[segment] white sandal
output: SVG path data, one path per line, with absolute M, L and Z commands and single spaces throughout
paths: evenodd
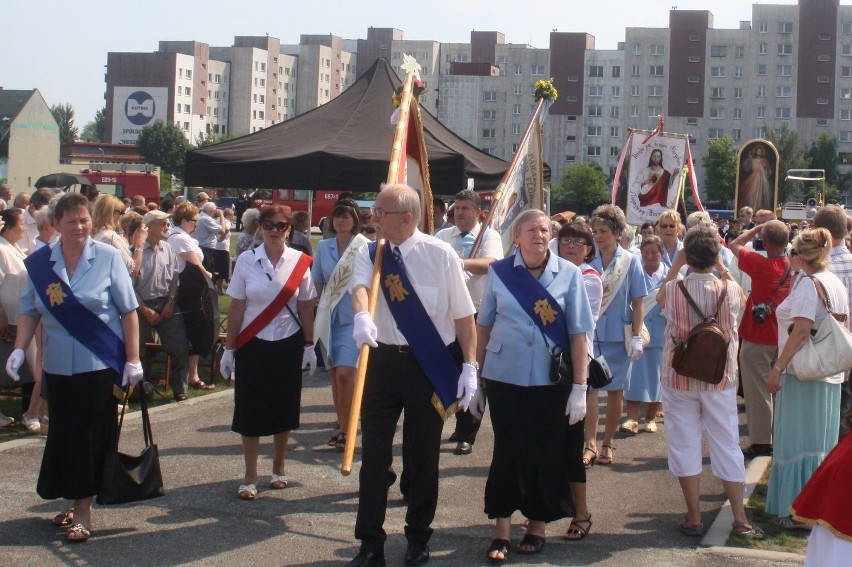
M 254 500 L 257 496 L 258 492 L 255 484 L 249 484 L 247 485 L 240 485 L 238 489 L 238 497 L 243 500 Z
M 279 490 L 287 488 L 288 484 L 288 479 L 286 475 L 278 475 L 273 473 L 271 477 L 270 484 L 270 488 L 274 489 Z

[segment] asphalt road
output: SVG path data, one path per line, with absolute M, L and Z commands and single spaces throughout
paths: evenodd
M 271 439 L 262 440 L 258 499 L 249 503 L 236 498 L 243 471 L 240 437 L 230 431 L 233 393 L 228 391 L 158 408 L 151 414 L 167 492 L 165 497 L 148 502 L 95 509 L 92 539 L 83 545 L 71 545 L 64 542 L 64 533 L 48 521 L 67 503 L 42 500 L 34 493 L 44 440 L 36 437 L 1 444 L 0 454 L 0 565 L 151 566 L 183 565 L 228 566 L 283 566 L 344 565 L 357 553 L 358 543 L 352 535 L 357 506 L 358 453 L 351 477 L 339 473 L 341 454 L 324 445 L 335 428 L 328 375 L 319 370 L 314 377 L 304 376 L 302 427 L 291 435 L 286 468 L 291 486 L 279 492 L 266 488 L 271 470 Z M 675 527 L 686 512 L 678 485 L 666 467 L 663 425 L 657 434 L 642 433 L 633 437 L 616 436 L 615 464 L 611 467 L 595 466 L 589 473 L 589 500 L 594 522 L 590 536 L 581 542 L 563 542 L 559 537 L 570 523 L 566 519 L 548 526 L 548 543 L 540 556 L 510 555 L 509 565 L 721 566 L 790 565 L 757 558 L 729 557 L 698 548 L 698 540 L 681 535 Z M 490 421 L 487 416 L 471 456 L 453 456 L 453 444 L 445 443 L 441 460 L 441 489 L 429 564 L 438 567 L 486 565 L 485 551 L 492 537 L 492 527 L 481 509 L 492 444 Z M 401 565 L 405 547 L 403 531 L 405 509 L 394 485 L 385 526 L 389 536 L 386 545 L 387 565 Z M 705 465 L 701 502 L 704 525 L 710 526 L 725 500 L 720 482 L 712 477 Z M 141 446 L 140 422 L 134 418 L 125 423 L 124 452 L 134 452 Z M 400 434 L 395 447 L 395 469 L 400 470 Z M 523 533 L 518 526 L 512 531 L 515 545 Z M 453 422 L 445 424 L 445 438 L 452 432 Z

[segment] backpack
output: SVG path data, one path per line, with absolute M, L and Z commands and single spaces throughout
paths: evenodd
M 693 327 L 685 340 L 681 341 L 672 337 L 675 345 L 672 355 L 671 366 L 679 374 L 711 384 L 719 384 L 723 379 L 727 361 L 727 352 L 730 339 L 717 320 L 720 310 L 726 299 L 727 287 L 724 287 L 718 301 L 715 313 L 711 316 L 705 316 L 688 293 L 683 281 L 678 281 L 678 287 L 694 310 L 698 313 L 702 321 Z

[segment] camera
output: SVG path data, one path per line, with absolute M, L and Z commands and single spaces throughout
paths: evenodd
M 772 314 L 772 309 L 770 305 L 766 303 L 762 302 L 757 304 L 753 305 L 752 310 L 752 314 L 754 318 L 755 322 L 759 324 L 764 322 L 768 316 Z

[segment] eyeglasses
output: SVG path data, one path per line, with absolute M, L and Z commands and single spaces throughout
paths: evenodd
M 667 229 L 674 228 L 677 226 L 674 224 L 661 224 L 660 227 L 662 229 Z
M 585 239 L 579 238 L 574 239 L 568 238 L 560 238 L 558 243 L 568 246 L 574 246 L 578 247 L 583 246 L 591 246 Z
M 385 211 L 384 209 L 380 208 L 371 207 L 371 211 L 373 215 L 377 218 L 382 218 L 386 215 L 393 214 L 402 214 L 406 211 Z
M 282 221 L 277 223 L 269 220 L 264 220 L 262 223 L 262 228 L 265 230 L 277 230 L 278 232 L 282 232 L 286 231 L 290 224 Z

